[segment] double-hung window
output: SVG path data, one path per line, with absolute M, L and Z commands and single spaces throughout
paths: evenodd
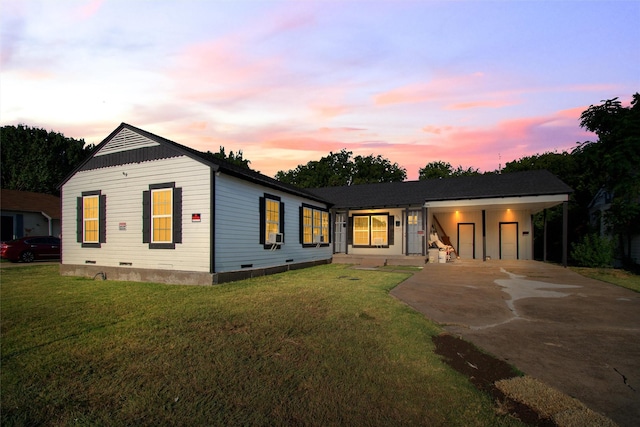
M 351 223 L 351 231 L 350 240 L 354 246 L 367 247 L 386 247 L 393 245 L 394 217 L 386 213 L 382 214 L 353 215 Z
M 317 244 L 328 245 L 330 232 L 329 227 L 329 212 L 324 209 L 314 207 L 309 205 L 304 204 L 301 208 L 301 243 L 304 245 L 316 246 Z
M 173 236 L 172 230 L 173 216 L 173 189 L 159 189 L 151 190 L 151 225 L 152 231 L 151 236 L 151 243 L 171 243 Z
M 97 248 L 101 247 L 101 243 L 106 243 L 106 196 L 101 194 L 101 190 L 95 191 L 82 192 L 82 197 L 77 197 L 77 242 L 81 243 L 82 247 L 93 247 Z
M 89 196 L 83 197 L 83 242 L 88 243 L 99 243 L 99 195 Z
M 260 229 L 259 243 L 263 245 L 265 249 L 279 249 L 284 242 L 284 232 L 285 228 L 284 221 L 285 216 L 284 211 L 284 204 L 279 196 L 264 193 L 264 197 L 259 197 Z
M 175 244 L 182 243 L 182 188 L 175 187 L 175 183 L 171 183 L 155 184 L 149 185 L 149 190 L 143 192 L 143 243 L 148 243 L 150 249 L 175 249 Z
M 280 202 L 272 199 L 266 199 L 265 202 L 266 217 L 265 228 L 266 233 L 265 238 L 268 242 L 274 234 L 280 233 Z

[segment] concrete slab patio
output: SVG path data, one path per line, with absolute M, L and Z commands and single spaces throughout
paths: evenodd
M 591 409 L 607 416 L 621 426 L 635 426 L 640 424 L 640 293 L 583 277 L 564 267 L 533 261 L 458 261 L 445 264 L 430 264 L 394 289 L 391 294 L 438 323 L 449 333 L 460 336 L 495 356 L 505 360 L 527 374 L 581 401 Z

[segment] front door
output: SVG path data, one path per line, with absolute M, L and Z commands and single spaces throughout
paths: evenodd
M 345 213 L 335 213 L 335 226 L 334 228 L 335 232 L 334 249 L 334 253 L 346 253 L 346 232 L 347 230 L 346 217 Z
M 458 256 L 462 259 L 475 259 L 475 223 L 458 223 Z
M 424 231 L 422 228 L 422 214 L 421 210 L 411 210 L 407 212 L 407 255 L 423 255 L 423 247 Z
M 500 259 L 509 260 L 513 260 L 518 259 L 518 223 L 500 223 Z

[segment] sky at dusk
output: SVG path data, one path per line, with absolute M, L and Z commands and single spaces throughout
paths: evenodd
M 200 151 L 241 151 L 254 169 L 270 176 L 346 148 L 356 155 L 380 155 L 405 168 L 409 179 L 418 179 L 418 169 L 435 160 L 491 172 L 507 162 L 538 153 L 572 150 L 577 142 L 596 139 L 579 128 L 579 116 L 589 105 L 618 96 L 626 106 L 640 88 L 640 1 L 505 1 L 166 1 L 108 0 L 70 1 L 0 0 L 0 124 L 37 126 L 97 145 L 123 121 Z

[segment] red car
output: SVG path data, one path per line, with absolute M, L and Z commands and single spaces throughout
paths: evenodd
M 6 242 L 0 243 L 0 257 L 15 262 L 21 261 L 29 263 L 35 260 L 42 260 L 59 259 L 61 244 L 59 238 L 51 236 L 30 236 Z

